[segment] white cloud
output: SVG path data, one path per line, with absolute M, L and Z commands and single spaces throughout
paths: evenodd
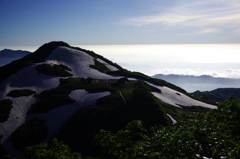
M 205 75 L 209 75 L 213 77 L 217 77 L 230 78 L 236 78 L 240 79 L 240 69 L 227 69 L 223 72 L 209 71 L 205 71 L 203 72 L 196 69 L 182 69 L 174 68 L 170 68 L 168 69 L 156 69 L 151 71 L 150 76 L 158 74 L 162 74 L 167 75 L 171 74 L 182 75 L 191 75 L 198 76 Z
M 234 32 L 234 33 L 236 36 L 240 36 L 240 29 L 236 29 Z
M 204 74 L 210 75 L 214 77 L 218 77 L 231 78 L 240 79 L 240 69 L 227 69 L 223 72 L 205 72 Z
M 153 75 L 158 74 L 162 74 L 167 75 L 171 74 L 186 75 L 199 75 L 197 71 L 192 69 L 184 69 L 172 68 L 168 68 L 166 69 L 158 69 L 152 70 L 150 74 Z
M 227 0 L 229 1 L 217 0 L 219 1 L 213 0 L 203 1 L 195 0 L 197 1 L 187 3 L 183 5 L 177 5 L 172 8 L 164 9 L 166 10 L 161 9 L 161 13 L 149 16 L 142 16 L 128 19 L 124 20 L 124 25 L 140 26 L 138 27 L 144 26 L 153 25 L 157 27 L 161 27 L 165 29 L 176 29 L 192 27 L 195 28 L 202 28 L 203 30 L 198 34 L 203 34 L 214 33 L 220 30 L 216 28 L 224 28 L 231 29 L 239 34 L 240 22 L 240 5 L 239 0 Z
M 221 32 L 221 30 L 216 28 L 209 28 L 207 29 L 201 30 L 197 32 L 193 32 L 189 33 L 179 34 L 180 35 L 190 35 L 205 34 L 212 34 Z
M 208 28 L 210 29 L 206 29 L 199 32 L 199 34 L 203 34 L 212 33 L 216 33 L 220 32 L 220 30 L 215 28 Z
M 230 78 L 240 78 L 240 69 L 226 69 L 225 72 L 226 72 L 226 76 Z

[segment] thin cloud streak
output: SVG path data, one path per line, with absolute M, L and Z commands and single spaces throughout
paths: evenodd
M 240 79 L 240 69 L 227 69 L 223 72 L 209 71 L 199 72 L 199 70 L 195 69 L 185 69 L 173 68 L 169 68 L 167 69 L 155 69 L 150 72 L 150 76 L 152 76 L 158 74 L 162 74 L 167 75 L 171 74 L 182 75 L 191 75 L 198 76 L 205 75 L 209 75 L 213 77 L 227 78 L 231 78 Z
M 240 36 L 240 29 L 236 29 L 234 32 L 236 36 Z
M 144 16 L 126 19 L 123 23 L 126 25 L 136 26 L 139 27 L 153 25 L 157 27 L 165 27 L 165 29 L 177 29 L 190 27 L 199 28 L 207 27 L 208 28 L 217 27 L 221 27 L 229 29 L 233 29 L 233 32 L 238 30 L 240 26 L 240 5 L 239 1 L 212 1 L 198 2 L 198 1 L 187 5 L 174 7 L 166 10 L 162 13 L 150 16 Z M 211 31 L 208 33 L 212 33 Z
M 202 31 L 188 33 L 180 34 L 178 35 L 191 35 L 204 34 L 212 34 L 221 32 L 221 30 L 216 28 L 207 28 L 209 29 L 200 30 Z

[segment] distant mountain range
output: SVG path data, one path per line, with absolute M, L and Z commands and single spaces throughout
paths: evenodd
M 0 53 L 0 66 L 6 65 L 7 64 L 13 61 L 21 58 L 31 53 L 32 52 L 27 51 L 17 50 L 3 49 L 5 50 L 1 50 Z
M 218 88 L 240 88 L 240 79 L 222 78 L 217 78 L 207 75 L 197 76 L 183 75 L 179 75 L 171 74 L 169 75 L 157 74 L 151 77 L 161 79 L 178 86 L 184 89 L 188 92 L 194 92 L 198 90 L 201 91 L 209 91 L 214 90 Z
M 240 97 L 240 88 L 220 88 L 210 91 L 196 91 L 190 94 L 193 96 L 199 98 L 206 99 L 210 99 L 216 101 L 222 102 L 228 99 L 231 94 L 235 94 L 238 97 Z

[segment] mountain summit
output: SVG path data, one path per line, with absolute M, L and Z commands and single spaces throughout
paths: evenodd
M 187 115 L 194 117 L 194 112 L 206 111 L 209 109 L 216 109 L 216 106 L 204 103 L 194 99 L 182 89 L 163 80 L 151 78 L 141 73 L 128 71 L 115 63 L 91 51 L 73 47 L 63 42 L 50 42 L 42 46 L 33 53 L 0 68 L 1 77 L 0 78 L 0 138 L 3 149 L 13 156 L 20 156 L 24 148 L 31 145 L 49 141 L 56 136 L 67 144 L 74 150 L 80 151 L 84 154 L 89 154 L 95 149 L 93 139 L 96 133 L 101 129 L 107 129 L 115 132 L 124 128 L 130 121 L 137 120 L 142 120 L 145 126 L 148 128 L 155 125 L 160 125 L 164 126 L 172 124 Z

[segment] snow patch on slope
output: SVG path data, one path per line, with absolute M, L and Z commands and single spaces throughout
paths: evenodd
M 9 99 L 11 99 L 13 103 L 12 106 L 13 106 L 10 112 L 8 120 L 6 122 L 0 123 L 0 136 L 2 136 L 1 143 L 2 145 L 8 153 L 13 155 L 18 156 L 21 154 L 19 151 L 14 148 L 11 142 L 10 137 L 14 131 L 18 129 L 21 125 L 25 123 L 26 117 L 27 112 L 31 106 L 33 104 L 36 102 L 35 98 L 31 96 L 27 96 L 29 97 L 22 97 L 14 98 L 10 97 Z
M 172 89 L 165 86 L 161 87 L 162 86 L 157 86 L 150 84 L 153 86 L 161 90 L 161 93 L 156 92 L 152 92 L 153 95 L 158 98 L 164 102 L 180 108 L 183 108 L 180 106 L 199 106 L 208 108 L 213 109 L 217 109 L 217 107 L 216 106 L 204 103 L 191 98 L 184 94 Z
M 45 90 L 48 90 L 57 87 L 59 84 L 59 77 L 48 76 L 43 74 L 38 74 L 36 67 L 38 65 L 34 65 L 27 67 L 23 68 L 3 81 L 0 85 L 0 100 L 6 99 L 10 99 L 13 103 L 12 105 L 12 109 L 10 111 L 9 117 L 6 122 L 0 123 L 0 136 L 2 135 L 1 143 L 2 143 L 19 127 L 25 122 L 25 118 L 28 110 L 30 109 L 31 105 L 35 103 L 36 102 L 36 98 L 32 96 L 26 96 L 14 98 L 12 97 L 8 97 L 7 94 L 13 90 L 17 90 L 26 89 L 32 90 L 39 94 L 40 93 Z
M 177 122 L 173 117 L 172 119 L 172 115 L 171 117 L 168 113 L 167 116 L 171 119 L 173 124 L 176 124 Z
M 27 97 L 22 97 L 14 98 L 10 98 L 13 102 L 13 107 L 10 112 L 8 120 L 6 122 L 0 123 L 0 136 L 3 136 L 1 142 L 2 143 L 20 126 L 25 122 L 25 118 L 28 110 L 30 108 L 31 104 L 34 104 L 36 100 L 31 96 Z
M 101 59 L 97 58 L 97 61 L 103 64 L 111 71 L 115 71 L 120 70 L 115 67 L 106 62 Z
M 38 74 L 36 67 L 38 65 L 34 65 L 27 67 L 23 68 L 15 74 L 12 75 L 3 81 L 0 86 L 0 99 L 4 99 L 6 98 L 6 94 L 15 89 L 29 89 L 37 92 L 38 93 L 43 92 L 41 91 L 46 90 L 54 88 L 58 86 L 59 84 L 59 77 L 49 76 L 42 74 Z
M 47 60 L 58 61 L 62 64 L 65 65 L 71 69 L 72 71 L 73 76 L 76 77 L 88 78 L 89 77 L 99 79 L 112 79 L 115 77 L 102 73 L 97 70 L 90 67 L 89 66 L 95 64 L 94 59 L 93 57 L 82 51 L 62 46 L 58 46 L 46 59 Z
M 82 90 L 76 90 L 72 91 L 69 95 L 72 99 L 76 101 L 75 103 L 69 105 L 65 105 L 57 108 L 47 113 L 43 113 L 39 114 L 29 115 L 30 119 L 35 118 L 46 120 L 45 124 L 48 128 L 48 137 L 44 140 L 47 141 L 53 137 L 59 130 L 65 122 L 71 118 L 79 109 L 87 106 L 95 104 L 96 100 L 105 96 L 110 95 L 110 92 L 90 93 L 87 92 L 87 91 L 80 89 Z

